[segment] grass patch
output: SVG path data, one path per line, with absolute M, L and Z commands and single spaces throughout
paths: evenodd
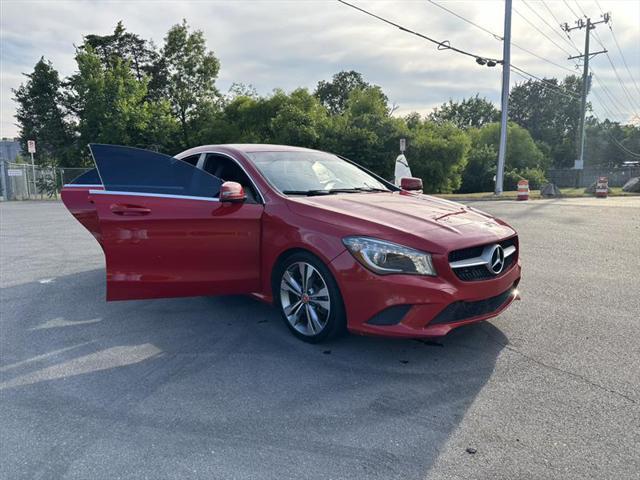
M 492 192 L 464 193 L 454 194 L 437 194 L 436 196 L 448 199 L 457 200 L 517 200 L 517 191 L 507 191 L 498 197 Z M 562 198 L 595 197 L 593 194 L 586 194 L 584 188 L 561 188 Z M 626 192 L 622 191 L 622 187 L 611 187 L 609 196 L 636 196 L 640 194 Z M 530 190 L 529 199 L 534 200 L 542 198 L 539 190 Z

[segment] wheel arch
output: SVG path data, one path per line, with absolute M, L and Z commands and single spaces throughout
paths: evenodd
M 274 261 L 271 270 L 270 289 L 274 302 L 277 294 L 276 288 L 278 281 L 278 275 L 280 267 L 287 258 L 298 253 L 305 253 L 313 256 L 320 261 L 321 261 L 331 270 L 326 260 L 311 250 L 303 247 L 290 247 L 279 254 Z

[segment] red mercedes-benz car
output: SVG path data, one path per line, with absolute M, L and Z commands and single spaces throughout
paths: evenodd
M 397 337 L 440 337 L 458 326 L 494 317 L 509 306 L 516 297 L 521 272 L 517 234 L 507 223 L 467 206 L 417 193 L 423 187 L 420 179 L 403 179 L 401 189 L 354 163 L 333 154 L 302 148 L 272 145 L 211 145 L 194 148 L 172 157 L 150 151 L 120 146 L 92 144 L 90 148 L 96 167 L 62 188 L 62 200 L 70 211 L 98 240 L 106 256 L 107 300 L 116 300 L 247 293 L 276 305 L 292 333 L 303 340 L 316 343 L 346 330 L 356 333 Z

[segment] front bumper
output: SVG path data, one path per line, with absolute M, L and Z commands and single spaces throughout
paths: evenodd
M 517 286 L 520 280 L 521 268 L 519 259 L 505 272 L 499 276 L 488 280 L 471 282 L 460 281 L 449 268 L 446 259 L 434 259 L 439 275 L 435 277 L 408 275 L 377 275 L 361 266 L 346 250 L 329 264 L 341 290 L 347 315 L 347 324 L 349 331 L 360 334 L 392 337 L 423 338 L 443 336 L 457 327 L 491 318 L 501 313 L 518 297 Z

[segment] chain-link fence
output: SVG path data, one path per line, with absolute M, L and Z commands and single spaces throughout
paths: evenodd
M 45 166 L 33 166 L 29 164 L 0 161 L 0 193 L 2 200 L 54 199 L 58 197 L 63 185 L 89 170 L 89 168 L 68 168 Z

